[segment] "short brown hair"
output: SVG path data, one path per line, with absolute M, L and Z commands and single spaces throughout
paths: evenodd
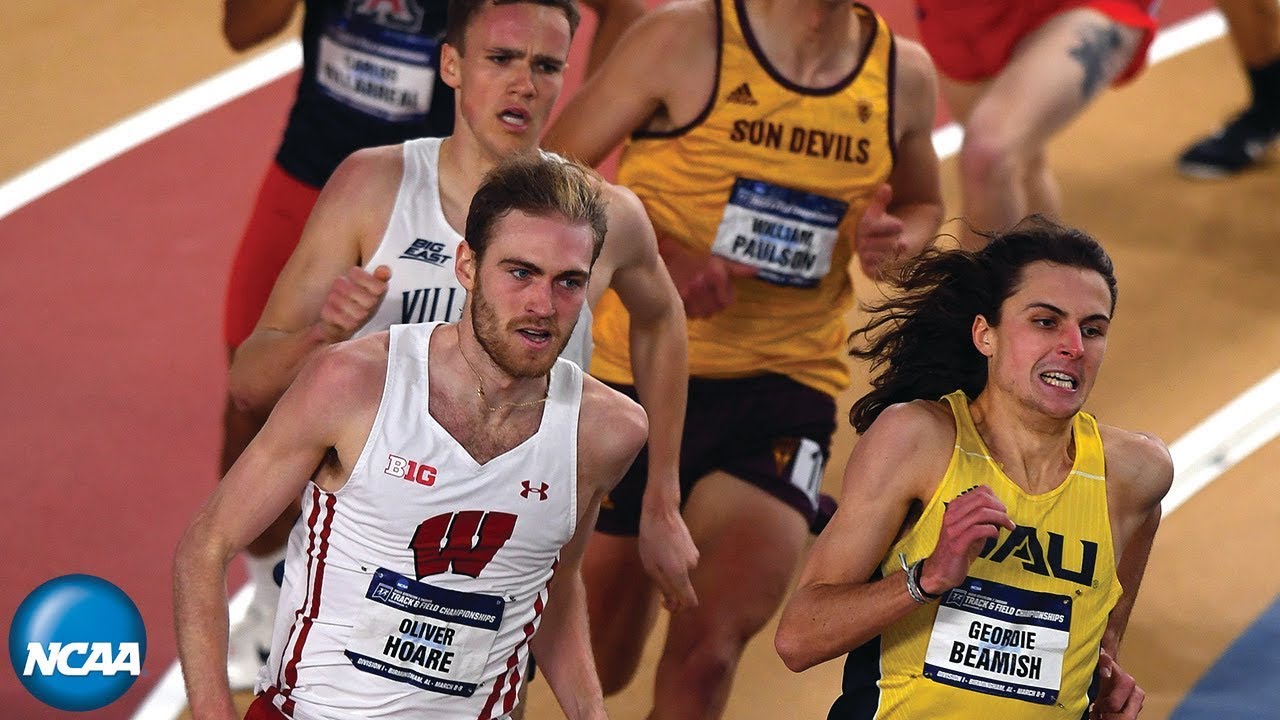
M 449 0 L 447 15 L 445 41 L 457 49 L 460 53 L 464 51 L 463 47 L 465 32 L 474 16 L 485 6 L 491 4 L 495 6 L 523 2 L 562 9 L 568 19 L 571 39 L 575 34 L 580 22 L 581 16 L 575 0 Z
M 585 223 L 590 226 L 593 238 L 592 257 L 593 265 L 600 252 L 607 230 L 607 204 L 602 192 L 603 179 L 589 168 L 557 156 L 535 152 L 509 158 L 490 171 L 472 199 L 466 222 L 464 238 L 476 256 L 477 261 L 481 260 L 496 223 L 512 211 L 517 210 L 537 217 L 561 217 L 571 224 Z

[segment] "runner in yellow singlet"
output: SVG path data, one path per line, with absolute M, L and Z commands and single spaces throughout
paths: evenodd
M 1094 717 L 1136 717 L 1145 694 L 1115 661 L 1174 471 L 1167 447 L 1156 437 L 1102 425 L 1083 410 L 1104 356 L 1117 292 L 1111 260 L 1091 236 L 1038 218 L 993 239 L 981 252 L 929 253 L 904 273 L 901 296 L 885 304 L 861 333 L 870 343 L 854 353 L 881 368 L 872 391 L 854 404 L 850 419 L 861 436 L 848 462 L 840 508 L 814 546 L 779 626 L 775 643 L 787 666 L 797 671 L 847 653 L 842 695 L 832 707 L 830 719 L 984 718 L 1079 719 L 1092 708 Z

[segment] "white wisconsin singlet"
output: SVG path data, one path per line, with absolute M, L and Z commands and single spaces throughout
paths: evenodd
M 529 651 L 529 641 L 538 626 L 561 549 L 575 531 L 577 512 L 577 436 L 583 376 L 580 368 L 562 358 L 554 364 L 540 426 L 534 435 L 513 449 L 481 465 L 429 414 L 428 351 L 433 324 L 394 325 L 390 330 L 387 376 L 380 406 L 365 445 L 344 487 L 330 494 L 311 482 L 303 492 L 301 517 L 290 536 L 270 658 L 258 676 L 257 691 L 266 692 L 277 707 L 295 720 L 368 718 L 487 719 L 505 717 L 514 707 Z
M 388 225 L 378 248 L 364 267 L 370 272 L 381 264 L 393 270 L 387 293 L 376 312 L 354 336 L 358 337 L 387 329 L 394 324 L 444 321 L 455 322 L 460 319 L 466 294 L 455 276 L 455 252 L 463 238 L 446 220 L 440 201 L 438 163 L 442 138 L 422 138 L 403 143 L 404 173 Z M 581 316 L 562 355 L 582 367 L 588 367 L 592 351 L 591 338 L 592 317 L 590 308 L 584 303 Z M 543 153 L 548 157 L 559 158 L 551 153 Z

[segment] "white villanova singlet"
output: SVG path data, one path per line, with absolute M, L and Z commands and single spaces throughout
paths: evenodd
M 534 435 L 513 449 L 481 465 L 429 414 L 428 349 L 434 324 L 397 325 L 390 329 L 387 381 L 369 437 L 344 487 L 330 494 L 310 482 L 302 494 L 302 516 L 291 532 L 269 663 L 259 672 L 256 692 L 266 692 L 276 707 L 295 720 L 406 717 L 433 719 L 503 718 L 513 709 L 529 652 L 529 641 L 538 627 L 561 548 L 575 532 L 578 417 L 582 391 L 582 370 L 561 358 L 553 366 L 540 426 Z
M 456 279 L 454 254 L 463 238 L 446 220 L 440 201 L 437 167 L 442 138 L 422 138 L 403 143 L 404 173 L 387 228 L 377 249 L 364 266 L 368 271 L 385 264 L 393 270 L 387 293 L 376 312 L 357 333 L 356 337 L 384 330 L 394 324 L 460 320 L 466 293 Z M 585 368 L 590 362 L 592 315 L 586 303 L 562 356 Z M 561 159 L 552 153 L 544 153 L 546 157 Z

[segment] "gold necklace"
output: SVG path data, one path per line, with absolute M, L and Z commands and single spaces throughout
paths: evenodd
M 459 352 L 477 379 L 476 393 L 484 407 L 490 412 L 496 412 L 501 409 L 506 408 L 516 409 L 545 403 L 549 395 L 549 379 L 546 392 L 542 398 L 528 401 L 500 403 L 496 406 L 490 405 L 483 387 L 483 379 L 462 349 L 461 341 L 459 344 Z

